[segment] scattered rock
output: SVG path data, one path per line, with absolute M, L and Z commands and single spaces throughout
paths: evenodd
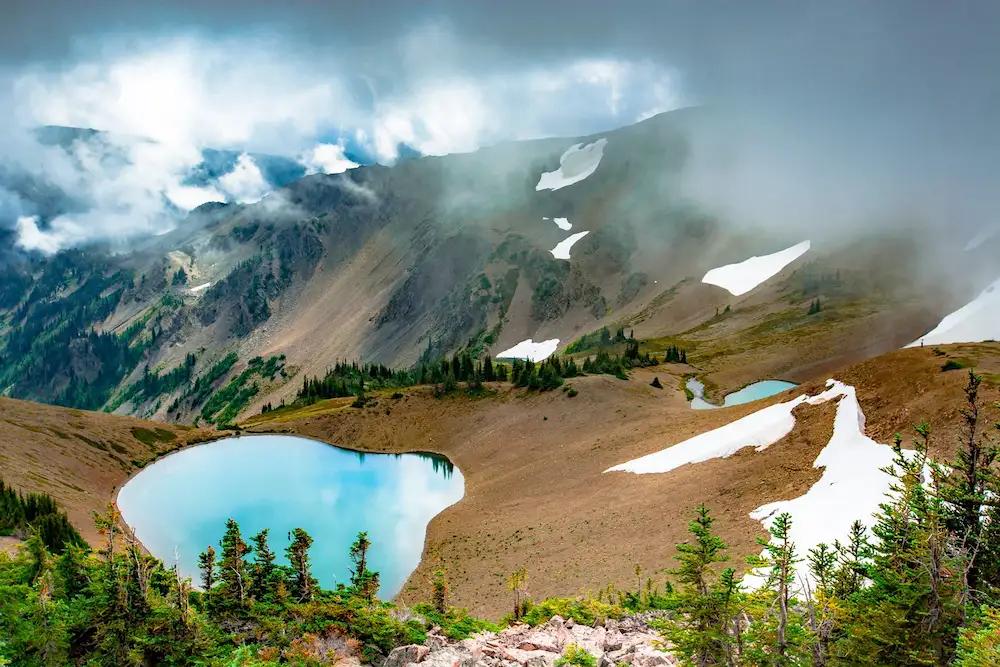
M 523 624 L 511 626 L 498 633 L 485 632 L 458 642 L 450 640 L 436 628 L 431 629 L 424 645 L 411 645 L 393 649 L 381 667 L 551 667 L 569 644 L 576 644 L 598 658 L 598 667 L 614 667 L 623 664 L 633 667 L 659 667 L 678 664 L 673 656 L 657 648 L 660 638 L 650 627 L 648 622 L 657 616 L 646 614 L 615 620 L 610 619 L 595 627 L 578 624 L 572 619 L 554 617 L 544 624 L 533 628 Z
M 403 667 L 410 663 L 417 663 L 423 660 L 429 654 L 431 649 L 425 645 L 408 645 L 395 648 L 389 653 L 382 667 Z

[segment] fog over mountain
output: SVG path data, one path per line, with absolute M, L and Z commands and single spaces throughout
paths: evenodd
M 6 179 L 0 194 L 0 226 L 15 230 L 20 248 L 48 253 L 85 242 L 161 233 L 175 225 L 181 213 L 206 201 L 255 201 L 272 187 L 249 152 L 286 156 L 310 171 L 338 172 L 359 162 L 394 163 L 403 154 L 447 154 L 505 141 L 550 136 L 576 136 L 623 126 L 666 110 L 692 105 L 707 106 L 720 122 L 692 141 L 691 167 L 684 176 L 690 196 L 710 210 L 740 223 L 846 229 L 896 225 L 932 226 L 971 237 L 996 222 L 999 137 L 993 126 L 1000 90 L 994 69 L 1000 60 L 997 5 L 983 2 L 946 7 L 930 3 L 805 3 L 734 6 L 726 3 L 629 3 L 581 8 L 572 3 L 508 3 L 502 11 L 461 3 L 383 4 L 377 9 L 307 3 L 174 3 L 103 3 L 85 9 L 71 2 L 12 3 L 0 37 L 0 88 L 4 173 L 32 174 L 32 188 L 46 186 L 77 204 L 51 208 Z M 112 161 L 84 141 L 63 148 L 40 145 L 32 131 L 46 125 L 101 129 L 120 158 Z M 237 157 L 228 171 L 208 180 L 191 178 L 203 162 L 203 149 L 233 150 Z

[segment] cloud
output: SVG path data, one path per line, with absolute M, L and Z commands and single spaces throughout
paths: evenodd
M 336 78 L 328 78 L 292 56 L 275 57 L 275 52 L 289 53 L 269 42 L 245 43 L 241 40 L 210 40 L 186 36 L 150 40 L 139 48 L 128 39 L 113 47 L 104 47 L 89 57 L 60 69 L 30 68 L 15 80 L 14 95 L 21 117 L 29 123 L 95 128 L 145 138 L 172 145 L 228 147 L 283 148 L 316 132 L 322 120 L 331 116 L 344 95 Z
M 346 157 L 343 143 L 332 144 L 328 143 L 320 143 L 302 154 L 298 160 L 305 166 L 308 174 L 319 173 L 332 174 L 341 173 L 349 169 L 355 168 L 361 165 Z
M 41 231 L 38 226 L 38 220 L 36 216 L 22 216 L 17 219 L 16 226 L 17 236 L 16 245 L 27 250 L 33 250 L 48 254 L 56 253 L 63 246 L 58 233 L 49 233 Z
M 425 154 L 436 155 L 472 151 L 479 147 L 503 141 L 587 134 L 632 123 L 658 113 L 680 107 L 688 102 L 679 88 L 679 76 L 672 69 L 647 62 L 636 62 L 611 58 L 572 59 L 479 77 L 452 74 L 445 78 L 421 78 L 406 92 L 377 97 L 371 131 L 373 153 L 382 161 L 391 162 L 398 158 L 399 144 L 408 145 Z
M 253 203 L 258 201 L 269 191 L 270 187 L 253 158 L 246 153 L 242 153 L 231 171 L 218 178 L 218 185 L 227 195 L 229 200 L 241 203 Z
M 29 64 L 16 71 L 9 84 L 13 115 L 22 129 L 53 125 L 93 128 L 109 132 L 96 141 L 77 141 L 66 149 L 38 147 L 22 161 L 84 204 L 83 211 L 37 220 L 33 229 L 25 226 L 21 246 L 47 252 L 92 240 L 122 240 L 135 235 L 162 233 L 177 224 L 178 215 L 209 201 L 256 202 L 266 195 L 270 185 L 249 151 L 295 156 L 310 172 L 339 173 L 358 165 L 345 155 L 345 142 L 383 163 L 394 163 L 402 144 L 429 156 L 468 151 L 501 141 L 559 135 L 585 134 L 633 122 L 646 114 L 679 106 L 676 72 L 653 63 L 623 59 L 567 56 L 545 63 L 513 63 L 508 67 L 463 66 L 474 49 L 446 24 L 428 24 L 411 30 L 398 40 L 397 49 L 405 62 L 399 70 L 387 73 L 384 61 L 359 71 L 358 62 L 334 51 L 311 53 L 279 38 L 206 37 L 190 33 L 137 40 L 130 36 L 105 37 L 98 42 L 80 44 L 76 58 L 64 63 Z M 207 148 L 240 150 L 232 170 L 212 181 L 192 183 L 188 178 Z M 433 39 L 435 50 L 426 49 L 427 39 Z

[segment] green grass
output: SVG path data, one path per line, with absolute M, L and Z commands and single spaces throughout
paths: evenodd
M 140 427 L 136 427 L 131 430 L 133 436 L 139 441 L 149 447 L 154 448 L 158 444 L 172 442 L 176 440 L 176 435 L 172 432 L 163 428 L 149 429 Z

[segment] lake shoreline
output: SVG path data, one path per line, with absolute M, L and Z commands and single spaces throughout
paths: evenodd
M 279 541 L 286 528 L 299 521 L 317 540 L 314 557 L 331 565 L 345 553 L 356 530 L 369 531 L 387 560 L 380 565 L 393 598 L 419 566 L 427 542 L 427 526 L 438 515 L 467 496 L 464 473 L 447 455 L 422 448 L 406 451 L 381 452 L 362 447 L 345 447 L 310 435 L 242 430 L 163 453 L 136 471 L 114 489 L 112 499 L 124 531 L 147 552 L 168 562 L 170 550 L 183 554 L 185 576 L 197 577 L 194 559 L 206 544 L 215 544 L 219 536 L 205 537 L 205 525 L 218 523 L 218 536 L 224 531 L 223 514 L 238 519 L 246 532 L 270 527 L 272 539 Z M 142 483 L 141 478 L 175 454 L 189 456 L 202 445 L 222 445 L 226 447 L 198 455 L 201 460 L 178 462 Z M 343 566 L 331 566 L 332 585 L 344 579 Z M 408 457 L 427 459 L 428 469 L 414 468 Z M 350 536 L 342 534 L 344 525 L 360 520 Z M 233 453 L 253 446 L 248 458 Z M 171 507 L 170 523 L 159 507 Z M 122 495 L 140 479 L 129 499 Z M 283 466 L 286 476 L 268 477 Z M 257 489 L 260 499 L 244 489 Z M 184 465 L 196 467 L 185 472 Z

